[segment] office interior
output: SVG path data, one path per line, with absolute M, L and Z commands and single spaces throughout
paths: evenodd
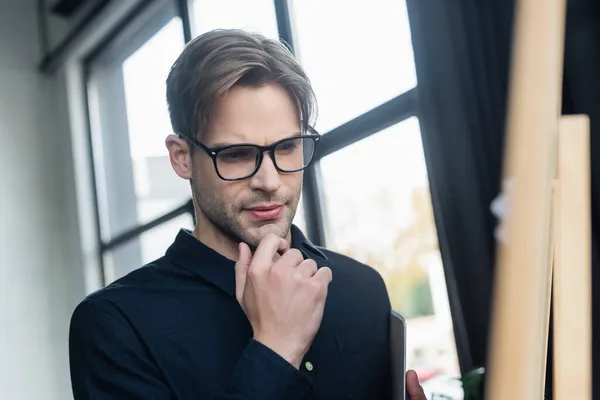
M 180 228 L 193 229 L 193 210 L 188 183 L 178 178 L 171 169 L 163 139 L 171 132 L 165 98 L 165 81 L 169 68 L 187 42 L 207 30 L 232 27 L 253 30 L 284 41 L 306 69 L 320 103 L 316 129 L 324 135 L 315 162 L 305 173 L 302 201 L 294 221 L 313 242 L 352 257 L 375 268 L 384 277 L 393 307 L 407 319 L 407 366 L 416 370 L 430 399 L 463 400 L 460 376 L 485 368 L 487 362 L 497 244 L 502 224 L 502 175 L 515 1 L 368 0 L 0 0 L 0 312 L 0 399 L 72 399 L 68 360 L 68 327 L 72 311 L 84 297 L 163 254 Z M 562 114 L 588 114 L 591 122 L 591 187 L 592 289 L 599 281 L 600 157 L 595 157 L 600 126 L 600 4 L 592 0 L 568 0 L 562 102 Z M 600 398 L 600 340 L 593 338 L 593 398 Z M 592 290 L 592 332 L 600 328 L 600 291 Z M 552 399 L 552 363 L 548 361 L 546 398 Z M 552 338 L 550 333 L 548 360 L 552 360 Z

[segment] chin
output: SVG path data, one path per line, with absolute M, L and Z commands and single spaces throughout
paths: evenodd
M 253 224 L 246 229 L 247 235 L 247 239 L 252 243 L 247 243 L 256 247 L 259 243 L 262 238 L 269 234 L 274 234 L 280 237 L 284 238 L 289 234 L 290 225 L 283 220 L 276 220 L 271 222 L 264 222 L 256 224 L 257 223 Z

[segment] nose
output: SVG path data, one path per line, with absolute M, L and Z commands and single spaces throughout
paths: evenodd
M 277 171 L 272 159 L 268 154 L 264 154 L 260 168 L 250 179 L 250 187 L 255 190 L 260 190 L 266 192 L 275 192 L 281 187 L 281 179 L 279 171 Z

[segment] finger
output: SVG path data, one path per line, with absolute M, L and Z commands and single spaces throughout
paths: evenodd
M 408 370 L 406 374 L 406 388 L 411 400 L 427 400 L 423 389 L 419 382 L 417 374 L 414 370 Z
M 332 272 L 330 268 L 328 267 L 322 267 L 317 270 L 313 277 L 316 279 L 322 280 L 325 284 L 329 284 L 332 280 Z
M 290 245 L 288 241 L 282 238 L 280 238 L 279 245 L 277 252 L 279 255 L 283 255 L 284 254 L 289 250 L 290 250 Z
M 273 262 L 277 261 L 280 257 L 288 251 L 290 250 L 290 248 L 289 244 L 286 240 L 282 239 L 280 241 L 280 245 L 273 257 Z
M 282 256 L 278 253 L 275 253 L 274 257 L 273 258 L 273 263 L 274 263 Z
M 252 258 L 251 264 L 253 268 L 267 268 L 272 265 L 276 253 L 285 253 L 289 248 L 289 244 L 284 239 L 270 233 L 261 240 Z
M 294 268 L 300 265 L 304 261 L 304 257 L 300 251 L 296 249 L 290 249 L 281 256 L 280 257 L 275 264 L 276 265 L 290 268 Z
M 297 266 L 297 271 L 302 277 L 309 278 L 315 275 L 315 273 L 319 270 L 315 261 L 311 259 L 307 259 L 303 261 Z
M 238 259 L 235 265 L 236 294 L 236 297 L 241 306 L 243 297 L 247 274 L 252 257 L 251 256 L 251 251 L 246 243 L 241 242 L 239 245 L 239 254 Z

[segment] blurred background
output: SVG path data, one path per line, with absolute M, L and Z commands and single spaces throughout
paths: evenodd
M 394 308 L 405 316 L 408 324 L 407 367 L 416 369 L 431 399 L 463 399 L 459 376 L 485 364 L 495 249 L 494 229 L 498 223 L 489 207 L 499 194 L 509 65 L 513 2 L 409 0 L 0 0 L 0 399 L 71 399 L 67 343 L 70 314 L 83 297 L 163 254 L 180 228 L 193 228 L 189 184 L 177 178 L 170 166 L 163 140 L 171 131 L 165 99 L 165 78 L 174 61 L 190 39 L 213 28 L 244 28 L 286 41 L 308 73 L 320 104 L 317 128 L 324 136 L 314 167 L 307 171 L 302 199 L 295 221 L 313 242 L 352 257 L 377 269 L 385 280 Z M 600 9 L 594 1 L 569 1 L 563 107 L 565 113 L 584 112 L 591 116 L 594 150 L 600 110 Z M 597 174 L 593 172 L 593 194 L 598 190 Z

